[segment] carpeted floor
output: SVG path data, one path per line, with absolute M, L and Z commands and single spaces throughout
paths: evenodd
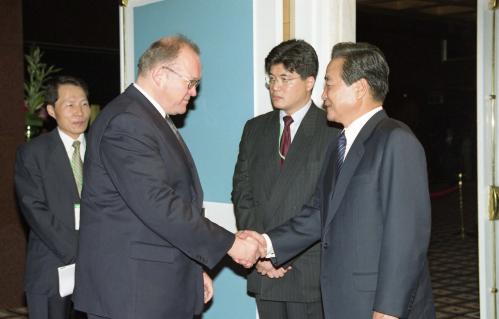
M 479 318 L 478 269 L 478 246 L 476 234 L 476 218 L 477 214 L 476 201 L 476 189 L 474 185 L 468 185 L 464 183 L 462 195 L 463 218 L 461 219 L 459 188 L 451 191 L 451 187 L 440 185 L 432 187 L 432 192 L 438 196 L 432 197 L 432 212 L 433 216 L 432 237 L 429 253 L 430 265 L 435 303 L 437 311 L 437 319 L 445 319 L 449 318 L 462 319 Z M 25 308 L 18 308 L 6 310 L 0 310 L 0 319 L 27 319 L 27 312 Z M 448 194 L 445 190 L 449 190 Z
M 432 236 L 429 253 L 429 257 L 434 297 L 438 319 L 454 318 L 459 319 L 479 318 L 478 263 L 477 220 L 476 189 L 475 185 L 468 185 L 464 183 L 462 194 L 462 218 L 461 214 L 459 189 L 445 195 L 432 198 Z M 436 186 L 431 190 L 435 193 L 442 193 L 437 190 L 446 189 L 446 186 Z

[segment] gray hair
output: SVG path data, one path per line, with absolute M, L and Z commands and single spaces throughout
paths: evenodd
M 141 56 L 138 63 L 138 74 L 140 75 L 150 70 L 152 67 L 161 62 L 169 62 L 176 59 L 181 49 L 185 47 L 192 49 L 198 56 L 200 53 L 199 47 L 193 42 L 185 36 L 179 34 L 174 36 L 165 37 L 161 38 L 150 45 L 150 46 Z
M 369 85 L 372 97 L 377 101 L 383 102 L 389 90 L 389 84 L 388 80 L 389 74 L 389 67 L 381 50 L 377 47 L 368 43 L 361 43 L 343 42 L 335 45 L 332 50 L 331 59 L 335 59 L 340 58 L 344 59 L 342 70 L 342 78 L 345 83 L 349 85 L 363 78 L 366 80 Z

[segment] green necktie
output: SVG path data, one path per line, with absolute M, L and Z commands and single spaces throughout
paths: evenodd
M 79 195 L 81 196 L 82 185 L 83 179 L 82 172 L 83 174 L 83 163 L 81 159 L 80 152 L 80 141 L 76 140 L 77 141 L 74 141 L 72 145 L 74 149 L 74 151 L 71 160 L 71 165 L 76 184 L 78 191 Z

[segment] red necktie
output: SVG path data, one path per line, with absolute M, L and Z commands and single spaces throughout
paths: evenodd
M 289 148 L 291 144 L 291 137 L 290 126 L 292 122 L 293 124 L 293 120 L 291 116 L 284 116 L 283 120 L 284 122 L 284 129 L 281 137 L 279 153 L 280 153 L 280 162 L 281 168 L 284 163 L 284 161 L 288 152 Z

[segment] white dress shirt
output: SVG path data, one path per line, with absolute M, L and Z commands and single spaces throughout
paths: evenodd
M 157 101 L 147 93 L 146 94 L 145 90 L 140 87 L 137 83 L 133 83 L 134 87 L 145 96 L 148 101 L 155 107 L 162 116 L 164 119 L 167 115 L 165 111 Z
M 293 141 L 294 137 L 296 134 L 302 121 L 309 109 L 312 103 L 312 100 L 309 100 L 306 104 L 293 114 L 291 116 L 293 120 L 293 121 L 290 126 L 291 139 L 291 143 Z M 281 109 L 279 113 L 280 123 L 280 128 L 281 136 L 284 129 L 284 122 L 283 118 L 288 115 L 282 110 Z M 279 140 L 280 142 L 280 137 Z
M 382 106 L 379 106 L 368 112 L 364 114 L 352 122 L 349 126 L 344 128 L 345 137 L 346 137 L 345 159 L 353 143 L 363 127 L 369 120 L 373 116 L 378 112 L 382 110 Z
M 72 156 L 74 152 L 73 142 L 75 141 L 73 138 L 68 135 L 58 128 L 57 127 L 59 135 L 63 143 L 69 159 L 71 161 Z M 84 157 L 86 149 L 86 143 L 85 136 L 84 134 L 80 134 L 80 136 L 76 139 L 80 141 L 80 155 L 82 162 L 84 161 Z

